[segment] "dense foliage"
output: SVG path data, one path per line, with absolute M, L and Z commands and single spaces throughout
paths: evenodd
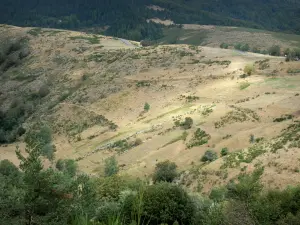
M 174 20 L 174 22 L 179 24 L 188 23 L 211 24 L 235 26 L 243 26 L 257 28 L 263 28 L 271 30 L 279 30 L 290 31 L 300 33 L 300 1 L 280 0 L 269 0 L 265 1 L 257 0 L 201 0 L 203 1 L 195 0 L 175 0 L 171 1 L 167 0 L 153 0 L 153 3 L 169 9 L 168 16 Z
M 145 224 L 154 225 L 160 224 L 217 225 L 247 224 L 278 225 L 299 224 L 300 218 L 300 187 L 289 187 L 284 190 L 263 190 L 263 186 L 259 180 L 265 168 L 257 166 L 252 174 L 242 172 L 236 179 L 230 181 L 226 186 L 216 187 L 211 191 L 209 197 L 196 193 L 189 193 L 178 184 L 163 182 L 172 180 L 177 166 L 169 161 L 158 163 L 156 172 L 162 172 L 164 177 L 171 177 L 172 179 L 157 179 L 155 184 L 150 185 L 140 180 L 125 176 L 115 175 L 104 177 L 90 177 L 78 172 L 76 162 L 72 160 L 57 160 L 56 165 L 52 163 L 50 167 L 44 168 L 43 164 L 44 158 L 42 149 L 44 144 L 52 140 L 48 129 L 44 127 L 40 130 L 30 131 L 30 136 L 25 138 L 27 146 L 24 155 L 20 149 L 15 150 L 20 162 L 19 168 L 7 160 L 0 161 L 0 224 L 57 225 L 126 225 L 132 224 L 141 225 Z
M 300 2 L 287 0 L 272 0 L 266 1 L 254 0 L 223 0 L 219 1 L 204 0 L 200 1 L 194 0 L 133 0 L 129 1 L 113 0 L 104 0 L 100 1 L 92 0 L 85 1 L 81 0 L 68 1 L 64 0 L 57 1 L 35 0 L 22 1 L 18 0 L 2 0 L 0 8 L 0 23 L 4 23 L 25 26 L 36 26 L 75 29 L 93 27 L 99 27 L 109 26 L 106 34 L 136 40 L 140 40 L 145 38 L 152 39 L 157 39 L 161 37 L 162 33 L 161 26 L 153 23 L 147 23 L 147 19 L 157 17 L 162 19 L 169 18 L 178 24 L 188 23 L 207 24 L 225 25 L 232 26 L 242 26 L 294 32 L 300 33 Z M 167 10 L 160 11 L 151 10 L 145 7 L 152 4 L 159 5 Z

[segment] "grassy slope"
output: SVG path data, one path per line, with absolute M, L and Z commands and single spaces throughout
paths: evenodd
M 12 68 L 1 77 L 1 90 L 4 90 L 0 99 L 2 107 L 8 106 L 18 96 L 26 96 L 41 84 L 46 83 L 50 88 L 50 94 L 42 99 L 33 116 L 25 123 L 28 127 L 40 118 L 48 122 L 56 133 L 57 158 L 72 158 L 79 159 L 80 168 L 86 172 L 94 174 L 102 171 L 104 159 L 115 153 L 122 168 L 122 173 L 129 173 L 136 176 L 143 177 L 151 174 L 156 163 L 168 159 L 176 162 L 181 170 L 189 170 L 190 174 L 183 183 L 191 188 L 208 192 L 213 185 L 228 181 L 246 166 L 251 170 L 260 160 L 267 168 L 264 178 L 266 185 L 282 187 L 299 181 L 296 170 L 299 148 L 294 147 L 287 151 L 282 148 L 275 153 L 268 152 L 264 153 L 257 148 L 252 149 L 253 157 L 247 163 L 243 162 L 235 168 L 224 168 L 223 158 L 207 165 L 199 161 L 207 149 L 214 149 L 218 154 L 223 147 L 228 147 L 232 154 L 253 145 L 248 141 L 251 134 L 258 138 L 263 137 L 267 143 L 271 141 L 284 129 L 292 123 L 292 119 L 275 124 L 272 120 L 286 114 L 292 114 L 298 119 L 299 101 L 299 77 L 286 73 L 290 69 L 295 71 L 300 69 L 297 62 L 284 63 L 284 58 L 279 58 L 249 53 L 239 54 L 234 51 L 215 48 L 180 45 L 139 48 L 128 46 L 118 39 L 101 36 L 93 36 L 83 33 L 67 31 L 59 32 L 46 29 L 39 30 L 32 35 L 32 29 L 3 26 L 2 31 L 10 35 L 24 35 L 28 37 L 32 55 L 16 68 Z M 211 136 L 207 144 L 187 149 L 187 145 L 193 141 L 194 132 L 199 128 Z M 194 121 L 193 127 L 184 134 L 184 129 L 174 127 L 174 120 L 182 120 L 186 117 L 192 117 Z M 15 144 L 1 147 L 1 159 L 8 158 L 16 162 L 14 152 Z M 256 72 L 250 78 L 240 79 L 244 65 L 255 63 Z M 102 115 L 118 125 L 117 131 L 110 130 L 107 126 L 97 122 L 96 117 Z M 107 144 L 126 139 L 127 145 L 119 144 L 114 148 L 109 150 Z M 259 70 L 261 60 L 266 60 L 268 67 Z M 150 112 L 143 112 L 145 101 L 150 104 Z M 240 85 L 246 81 L 251 85 L 241 91 Z M 237 115 L 242 118 L 240 122 L 236 122 L 230 115 Z M 142 144 L 135 146 L 131 145 L 140 137 Z M 224 125 L 216 129 L 215 123 L 222 120 Z M 270 163 L 275 157 L 278 162 L 277 167 Z M 267 183 L 271 176 L 274 182 Z

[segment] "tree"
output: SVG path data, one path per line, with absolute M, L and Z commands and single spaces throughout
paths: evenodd
M 144 111 L 146 111 L 146 112 L 150 110 L 150 106 L 149 103 L 146 102 L 144 106 Z
M 163 182 L 150 186 L 148 186 L 145 190 L 143 194 L 143 216 L 145 221 L 150 224 L 172 224 L 176 221 L 180 224 L 191 224 L 195 213 L 194 205 L 187 193 L 183 189 L 176 185 L 168 183 Z
M 154 183 L 163 181 L 168 182 L 172 182 L 178 175 L 177 170 L 176 172 L 177 165 L 173 162 L 168 161 L 170 160 L 166 160 L 166 161 L 158 163 L 156 165 L 155 171 L 153 175 L 153 181 L 156 182 Z
M 4 161 L 0 161 L 0 218 L 1 224 L 7 224 L 11 225 L 16 224 L 22 224 L 22 219 L 24 211 L 24 200 L 25 194 L 23 188 L 23 178 L 22 174 L 14 164 L 7 160 L 2 160 Z
M 202 155 L 201 161 L 205 162 L 209 161 L 210 162 L 214 161 L 218 158 L 217 153 L 212 150 L 207 150 L 203 156 Z
M 108 176 L 112 176 L 118 173 L 119 170 L 118 163 L 115 157 L 114 156 L 107 158 L 105 161 L 105 176 L 110 177 Z
M 185 129 L 190 129 L 192 127 L 193 123 L 193 119 L 190 117 L 186 117 L 184 123 L 183 121 L 180 125 Z
M 38 129 L 31 129 L 26 135 L 24 141 L 25 139 L 25 142 L 31 145 L 36 147 L 36 148 L 40 149 L 41 152 L 40 153 L 51 161 L 54 159 L 54 153 L 56 150 L 55 146 L 53 145 L 52 144 L 52 132 L 49 126 L 45 124 L 41 125 Z
M 280 46 L 276 45 L 273 45 L 273 46 L 269 48 L 269 54 L 273 56 L 280 56 L 281 55 Z

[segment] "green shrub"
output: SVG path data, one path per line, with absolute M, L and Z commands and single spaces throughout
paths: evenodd
M 153 175 L 153 179 L 154 183 L 163 181 L 166 182 L 172 182 L 178 175 L 177 171 L 176 170 L 177 167 L 175 163 L 168 160 L 167 161 L 161 162 L 156 164 L 156 167 Z
M 221 47 L 219 48 L 228 49 L 229 45 L 225 43 L 223 43 L 219 46 Z
M 261 167 L 256 169 L 255 170 L 252 174 L 241 174 L 238 178 L 238 182 L 231 181 L 233 182 L 228 183 L 227 187 L 228 193 L 228 197 L 230 197 L 234 199 L 238 199 L 243 201 L 247 201 L 252 200 L 257 196 L 258 196 L 263 186 L 260 181 L 260 178 L 263 173 L 264 169 L 264 168 Z
M 146 112 L 150 110 L 150 106 L 149 103 L 146 102 L 144 106 L 144 111 L 146 111 Z
M 143 213 L 144 221 L 149 224 L 172 224 L 176 221 L 180 224 L 191 224 L 195 213 L 194 205 L 187 193 L 181 188 L 179 186 L 167 183 L 159 183 L 151 186 L 148 186 L 144 192 L 143 197 Z
M 222 148 L 221 152 L 221 156 L 225 156 L 228 155 L 229 152 L 227 147 L 223 148 Z
M 112 176 L 118 173 L 119 169 L 118 163 L 115 157 L 114 156 L 107 158 L 105 161 L 105 176 Z
M 236 50 L 241 50 L 241 48 L 242 44 L 238 43 L 239 44 L 235 44 L 234 47 Z
M 209 134 L 207 134 L 203 129 L 202 131 L 199 127 L 195 132 L 192 139 L 190 141 L 187 145 L 187 148 L 191 148 L 195 146 L 200 146 L 206 144 L 210 138 L 211 138 Z
M 207 162 L 207 161 L 211 162 L 216 160 L 218 157 L 216 152 L 212 150 L 207 150 L 203 156 L 202 155 L 201 161 L 203 162 Z
M 242 45 L 240 50 L 243 51 L 247 52 L 245 51 L 249 51 L 250 48 L 248 44 L 243 44 L 245 45 Z
M 95 219 L 99 222 L 106 224 L 109 224 L 110 220 L 119 216 L 120 214 L 120 205 L 116 202 L 103 202 L 100 207 L 96 209 L 96 214 Z

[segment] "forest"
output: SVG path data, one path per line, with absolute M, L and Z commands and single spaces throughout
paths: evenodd
M 52 132 L 46 124 L 41 125 L 29 131 L 25 137 L 26 149 L 17 148 L 16 153 L 20 163 L 19 167 L 7 160 L 0 161 L 0 224 L 13 225 L 40 225 L 44 224 L 51 225 L 156 225 L 162 224 L 175 225 L 183 224 L 190 225 L 238 225 L 242 224 L 249 225 L 257 224 L 264 225 L 278 224 L 283 225 L 296 225 L 300 223 L 300 187 L 289 187 L 283 190 L 276 189 L 272 190 L 266 190 L 259 179 L 265 169 L 258 164 L 252 173 L 241 172 L 236 179 L 230 181 L 227 185 L 216 187 L 208 194 L 198 193 L 189 191 L 178 183 L 179 172 L 175 163 L 168 161 L 158 162 L 152 176 L 147 179 L 139 179 L 120 174 L 117 160 L 113 157 L 107 158 L 105 162 L 104 175 L 97 175 L 89 176 L 79 171 L 76 161 L 71 159 L 55 159 L 55 149 L 52 145 Z
M 25 1 L 17 0 L 3 0 L 0 7 L 0 23 L 22 26 L 33 26 L 70 29 L 75 30 L 96 27 L 102 27 L 107 26 L 106 34 L 125 38 L 135 40 L 149 39 L 153 40 L 158 39 L 163 35 L 161 26 L 153 23 L 148 23 L 147 19 L 155 17 L 163 19 L 169 18 L 178 24 L 190 23 L 203 24 L 210 24 L 230 26 L 240 26 L 295 33 L 300 33 L 300 2 L 288 0 L 268 0 L 264 1 L 256 0 L 224 0 L 218 1 L 204 0 L 200 1 L 194 0 L 133 0 L 129 1 L 115 0 L 101 0 L 103 1 L 90 0 L 86 1 L 80 0 L 69 1 L 65 0 L 58 1 L 32 0 Z M 153 4 L 158 5 L 166 9 L 162 11 L 157 11 L 149 9 L 145 6 Z

